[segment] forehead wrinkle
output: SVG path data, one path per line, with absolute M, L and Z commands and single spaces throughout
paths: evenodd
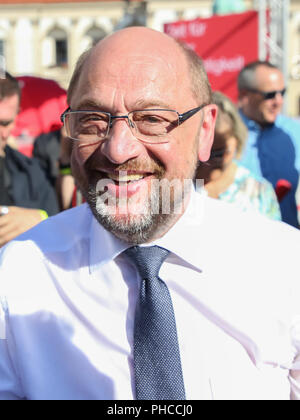
M 126 109 L 129 111 L 136 109 L 142 109 L 150 106 L 169 109 L 174 106 L 174 97 L 177 98 L 177 89 L 178 83 L 174 77 L 170 84 L 170 79 L 165 75 L 165 80 L 168 84 L 168 89 L 162 89 L 162 78 L 159 69 L 154 72 L 150 72 L 150 74 L 146 72 L 147 77 L 145 80 L 145 74 L 139 77 L 129 76 L 126 75 L 120 78 L 114 77 L 106 77 L 103 73 L 87 75 L 87 79 L 83 82 L 85 93 L 82 95 L 74 95 L 74 103 L 72 103 L 72 108 L 76 108 L 89 107 L 116 112 L 121 112 Z
M 73 109 L 78 108 L 76 109 L 90 108 L 93 110 L 97 109 L 100 110 L 110 112 L 111 108 L 114 108 L 118 98 L 122 103 L 122 95 L 117 88 L 113 88 L 107 85 L 101 85 L 98 83 L 96 83 L 91 79 L 84 82 L 84 90 L 83 94 L 79 95 L 74 95 L 74 103 L 72 100 L 72 104 L 71 108 Z M 105 94 L 105 91 L 108 86 L 109 90 L 109 95 Z
M 160 109 L 170 109 L 170 105 L 168 101 L 164 101 L 159 97 L 155 99 L 152 95 L 148 100 L 145 96 L 138 98 L 130 104 L 126 105 L 120 96 L 120 101 L 121 105 L 124 105 L 124 110 L 127 110 L 128 112 L 136 110 L 148 109 L 152 108 L 153 109 L 159 108 Z M 97 110 L 107 112 L 111 112 L 111 106 L 100 100 L 99 96 L 91 97 L 88 95 L 84 95 L 72 110 Z M 119 112 L 117 106 L 113 106 L 114 112 Z
M 123 57 L 122 61 L 105 61 L 105 58 L 100 56 L 95 58 L 95 62 L 92 62 L 86 75 L 89 80 L 93 79 L 93 84 L 96 76 L 98 81 L 104 83 L 109 86 L 121 88 L 126 84 L 127 87 L 140 88 L 145 86 L 150 83 L 160 82 L 161 79 L 167 79 L 170 85 L 175 85 L 179 80 L 179 76 L 176 67 L 166 60 L 162 58 L 149 56 L 147 55 L 136 55 Z

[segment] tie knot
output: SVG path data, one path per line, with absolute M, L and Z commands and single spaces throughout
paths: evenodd
M 161 266 L 168 255 L 169 251 L 163 248 L 157 246 L 143 247 L 136 246 L 126 249 L 125 253 L 134 264 L 136 267 L 142 279 L 148 279 L 154 277 L 158 277 L 159 271 Z

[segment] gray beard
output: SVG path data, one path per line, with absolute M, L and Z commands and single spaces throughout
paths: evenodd
M 96 220 L 108 231 L 120 239 L 131 244 L 141 244 L 149 242 L 158 236 L 159 232 L 172 225 L 178 216 L 177 208 L 182 208 L 183 202 L 183 198 L 182 193 L 171 201 L 172 207 L 171 211 L 167 213 L 163 212 L 163 191 L 153 191 L 146 204 L 143 213 L 138 216 L 129 214 L 117 220 L 111 212 L 107 204 L 100 200 L 95 187 L 90 187 L 86 199 Z M 158 203 L 158 211 L 153 212 L 151 208 L 151 203 Z

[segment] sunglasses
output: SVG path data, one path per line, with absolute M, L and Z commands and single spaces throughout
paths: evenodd
M 274 99 L 279 93 L 283 98 L 286 92 L 286 88 L 285 88 L 281 90 L 277 90 L 268 92 L 266 92 L 254 89 L 247 89 L 250 91 L 254 93 L 256 93 L 260 94 L 263 98 L 265 100 L 267 100 Z

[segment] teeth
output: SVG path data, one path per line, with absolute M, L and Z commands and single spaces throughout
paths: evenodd
M 135 174 L 127 175 L 119 175 L 110 174 L 109 176 L 112 180 L 120 182 L 122 182 L 137 181 L 144 178 L 144 175 Z

